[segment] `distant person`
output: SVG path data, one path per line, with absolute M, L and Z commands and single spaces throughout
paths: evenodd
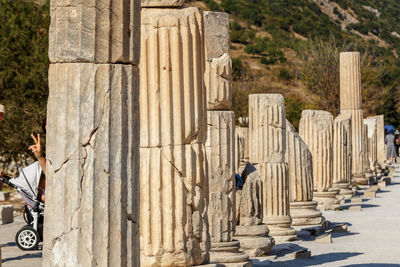
M 4 119 L 5 113 L 5 108 L 4 106 L 0 104 L 0 122 Z M 4 172 L 2 171 L 0 171 L 0 177 L 3 177 L 4 176 Z M 0 191 L 1 189 L 1 183 L 0 185 Z
M 395 138 L 394 131 L 392 130 L 390 130 L 386 136 L 385 139 L 385 143 L 387 146 L 387 156 L 389 160 L 393 163 L 395 159 L 396 155 Z

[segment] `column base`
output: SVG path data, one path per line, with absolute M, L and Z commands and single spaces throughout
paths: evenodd
M 251 257 L 257 257 L 266 255 L 271 252 L 272 248 L 275 244 L 275 240 L 271 237 L 268 236 L 269 230 L 266 225 L 255 225 L 253 226 L 236 226 L 236 229 L 234 237 L 236 240 L 240 241 L 240 248 L 245 252 Z
M 340 200 L 336 198 L 337 193 L 335 192 L 315 192 L 314 190 L 313 195 L 313 201 L 316 201 L 318 204 L 317 208 L 321 211 L 330 210 L 334 210 L 340 208 Z
M 332 187 L 335 188 L 339 189 L 339 193 L 338 193 L 340 196 L 344 196 L 344 199 L 351 199 L 353 196 L 354 195 L 352 189 L 351 190 L 351 185 L 348 183 L 334 183 Z
M 240 248 L 240 241 L 234 240 L 230 242 L 225 242 L 211 243 L 211 248 L 209 253 L 210 257 L 210 264 L 217 264 L 218 266 L 235 267 L 251 267 L 252 263 L 249 259 L 249 255 L 239 250 Z
M 305 202 L 291 202 L 290 205 L 290 213 L 292 220 L 292 226 L 300 226 L 319 225 L 323 224 L 325 222 L 325 218 L 322 216 L 322 212 L 318 210 L 317 211 L 317 207 L 318 203 L 314 201 L 309 201 Z
M 292 220 L 290 216 L 278 216 L 280 217 L 270 218 L 264 218 L 264 222 L 268 227 L 270 231 L 270 235 L 274 238 L 277 243 L 281 242 L 294 241 L 297 239 L 296 230 L 291 227 L 291 224 Z
M 369 178 L 373 176 L 371 175 L 370 177 L 370 174 L 366 173 L 367 174 L 362 173 L 364 174 L 354 174 L 352 178 L 353 183 L 356 183 L 360 185 L 368 185 L 370 180 Z

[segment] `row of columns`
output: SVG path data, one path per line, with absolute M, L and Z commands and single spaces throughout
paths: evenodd
M 49 84 L 47 158 L 46 222 L 44 231 L 43 266 L 175 266 L 192 266 L 210 262 L 228 266 L 251 266 L 248 257 L 268 253 L 276 241 L 296 240 L 296 231 L 291 225 L 323 224 L 324 219 L 316 206 L 336 206 L 336 193 L 349 190 L 351 168 L 353 177 L 358 178 L 364 171 L 366 150 L 372 163 L 379 162 L 379 150 L 363 146 L 370 140 L 379 141 L 371 123 L 363 130 L 361 99 L 341 105 L 344 116 L 334 121 L 331 114 L 320 111 L 303 111 L 299 136 L 286 119 L 284 101 L 281 95 L 249 95 L 249 131 L 240 130 L 236 139 L 234 113 L 230 111 L 232 96 L 232 70 L 229 46 L 229 19 L 226 13 L 206 12 L 194 7 L 183 7 L 183 0 L 110 0 L 91 4 L 52 0 L 49 45 Z M 240 193 L 236 192 L 235 173 L 247 156 L 254 166 L 247 165 L 248 179 Z M 357 80 L 357 56 L 340 59 L 349 70 L 344 79 Z M 361 87 L 351 84 L 346 91 L 356 100 Z M 334 175 L 333 170 L 340 165 L 344 171 Z M 337 188 L 332 187 L 334 180 Z

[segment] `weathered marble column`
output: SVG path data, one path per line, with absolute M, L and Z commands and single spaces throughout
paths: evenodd
M 202 10 L 195 8 L 171 8 L 177 1 L 142 1 L 141 24 L 140 94 L 140 202 L 140 232 L 141 266 L 188 266 L 206 263 L 210 257 L 208 253 L 210 246 L 207 212 L 208 200 L 208 183 L 206 178 L 205 147 L 207 132 L 206 97 L 203 77 L 205 60 Z M 154 4 L 164 8 L 153 8 Z
M 352 167 L 351 154 L 351 128 L 351 114 L 341 114 L 335 118 L 334 123 L 333 150 L 333 188 L 339 189 L 339 195 L 343 196 L 347 199 L 350 199 L 353 195 L 351 188 Z
M 362 99 L 361 74 L 360 57 L 359 52 L 345 52 L 340 54 L 340 114 L 350 114 L 352 119 L 352 168 L 353 182 L 361 184 L 367 184 L 369 179 L 365 177 L 364 158 L 364 153 L 363 122 Z
M 369 117 L 365 119 L 364 120 L 364 124 L 366 125 L 367 129 L 367 145 L 368 143 L 367 149 L 368 161 L 370 170 L 375 172 L 379 167 L 376 165 L 378 165 L 377 156 L 377 120 L 373 117 Z
M 140 1 L 132 0 L 123 2 L 111 0 L 87 4 L 62 0 L 50 2 L 51 21 L 49 33 L 49 95 L 47 111 L 47 169 L 46 202 L 43 253 L 43 266 L 139 266 L 138 206 L 139 202 L 138 172 L 139 164 L 139 115 L 137 111 L 139 86 L 138 81 L 140 7 Z
M 236 155 L 235 120 L 234 113 L 230 111 L 232 96 L 232 65 L 230 55 L 229 20 L 229 14 L 221 12 L 204 12 L 204 30 L 206 54 L 206 65 L 204 79 L 206 89 L 207 107 L 207 118 L 208 134 L 206 144 L 206 160 L 208 172 L 207 177 L 209 185 L 209 204 L 208 209 L 209 229 L 211 241 L 210 262 L 226 266 L 233 264 L 237 266 L 252 266 L 247 254 L 239 250 L 240 242 L 233 239 L 236 223 L 236 185 L 235 181 Z
M 236 152 L 238 159 L 237 158 L 238 165 L 236 169 L 237 173 L 241 173 L 244 169 L 249 161 L 249 151 L 248 146 L 249 148 L 248 141 L 249 143 L 248 134 L 248 128 L 246 127 L 237 127 L 236 126 L 235 131 L 237 142 L 237 148 L 238 148 Z
M 333 181 L 333 117 L 329 112 L 317 110 L 304 110 L 300 121 L 299 130 L 299 134 L 307 145 L 312 155 L 313 163 L 313 172 L 314 186 L 313 199 L 318 202 L 318 209 L 325 210 L 334 209 L 339 207 L 339 203 L 336 197 L 336 191 L 330 191 Z
M 270 230 L 270 235 L 278 242 L 296 240 L 296 231 L 290 226 L 292 221 L 289 209 L 289 180 L 287 166 L 285 162 L 286 140 L 286 121 L 284 101 L 283 96 L 278 94 L 254 94 L 249 96 L 249 158 L 250 162 L 256 165 L 259 170 L 263 187 L 263 200 L 262 204 L 263 214 L 263 222 L 267 225 Z
M 293 126 L 286 119 L 286 148 L 285 159 L 288 164 L 289 180 L 289 190 L 290 212 L 292 219 L 292 226 L 317 225 L 321 225 L 325 220 L 321 212 L 317 208 L 317 202 L 313 201 L 313 181 L 312 158 L 311 153 L 305 143 L 295 130 Z
M 380 168 L 382 168 L 384 164 L 386 159 L 385 147 L 384 124 L 384 115 L 376 115 L 378 116 L 374 116 L 371 118 L 375 118 L 376 122 L 377 140 L 377 159 L 378 163 L 380 166 Z

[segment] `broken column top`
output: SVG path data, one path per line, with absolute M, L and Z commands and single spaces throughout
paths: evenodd
M 229 17 L 228 13 L 223 12 L 203 11 L 204 21 L 205 40 L 206 52 L 206 59 L 211 60 L 214 58 L 218 58 L 225 54 L 230 55 L 230 46 L 229 23 Z
M 362 98 L 361 77 L 360 54 L 359 52 L 345 52 L 340 54 L 340 110 L 362 109 Z
M 303 110 L 302 113 L 302 118 L 307 118 L 312 120 L 316 120 L 318 125 L 317 129 L 324 129 L 330 126 L 333 121 L 333 117 L 332 114 L 326 111 L 318 110 Z
M 183 0 L 141 0 L 141 7 L 182 7 L 185 1 Z

